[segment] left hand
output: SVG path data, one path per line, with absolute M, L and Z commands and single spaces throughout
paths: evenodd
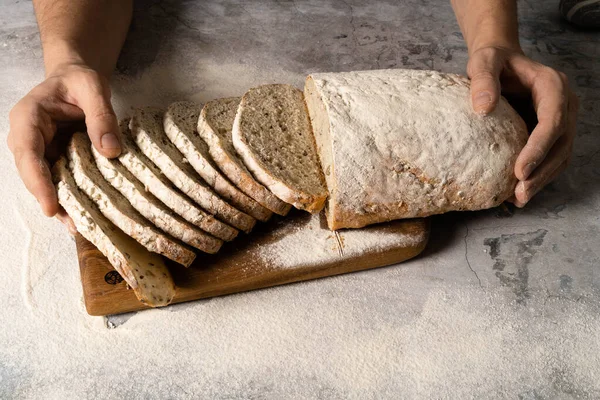
M 567 166 L 570 161 L 575 134 L 578 100 L 575 94 L 570 90 L 568 80 L 565 74 L 536 62 L 525 56 L 520 49 L 509 49 L 498 47 L 483 47 L 471 53 L 466 72 L 471 80 L 471 90 L 472 102 L 475 112 L 484 115 L 494 110 L 502 93 L 519 96 L 530 96 L 537 119 L 537 124 L 533 129 L 527 143 L 517 158 L 514 173 L 519 181 L 516 186 L 514 196 L 511 200 L 517 207 L 522 207 L 540 190 L 560 174 Z

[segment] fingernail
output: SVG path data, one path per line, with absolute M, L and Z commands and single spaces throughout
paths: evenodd
M 110 133 L 106 133 L 108 134 L 104 134 L 101 138 L 101 147 L 104 149 L 119 149 L 120 147 L 120 143 L 118 139 L 115 134 Z
M 523 169 L 523 175 L 524 175 L 523 179 L 525 180 L 528 178 L 535 168 L 537 164 L 536 162 L 529 162 L 531 163 L 526 164 Z
M 515 193 L 524 193 L 525 191 L 525 185 L 523 181 L 520 181 L 517 185 L 516 190 L 515 188 Z
M 477 93 L 473 101 L 473 105 L 475 110 L 478 114 L 483 115 L 487 114 L 487 107 L 492 101 L 492 97 L 490 93 L 486 91 L 482 91 L 482 92 Z

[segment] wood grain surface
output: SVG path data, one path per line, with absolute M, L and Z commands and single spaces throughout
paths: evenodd
M 320 216 L 312 216 L 306 213 L 295 211 L 285 218 L 277 217 L 255 228 L 253 232 L 225 245 L 217 255 L 200 254 L 190 268 L 185 268 L 173 263 L 168 263 L 178 289 L 173 303 L 177 303 L 280 285 L 395 264 L 413 258 L 425 248 L 429 235 L 429 221 L 424 219 L 400 220 L 371 226 L 360 230 L 331 232 L 326 227 Z M 86 309 L 90 315 L 101 315 L 116 314 L 149 308 L 140 303 L 108 261 L 93 245 L 80 235 L 75 235 Z M 304 255 L 295 253 L 305 251 L 307 243 L 319 251 Z M 382 241 L 381 245 L 374 243 L 380 236 Z

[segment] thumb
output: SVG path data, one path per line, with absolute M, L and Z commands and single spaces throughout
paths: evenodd
M 501 58 L 497 50 L 488 48 L 484 48 L 477 51 L 472 54 L 468 63 L 467 71 L 468 75 L 471 80 L 471 99 L 473 108 L 475 112 L 481 115 L 485 115 L 493 111 L 498 103 L 500 96 L 500 82 L 499 78 L 502 68 L 502 63 Z
M 62 223 L 66 226 L 70 234 L 74 236 L 77 232 L 77 229 L 72 219 L 71 218 L 61 206 L 60 211 L 56 214 L 56 218 Z
M 116 115 L 112 107 L 110 100 L 110 88 L 107 82 L 99 75 L 95 73 L 87 73 L 81 77 L 82 82 L 77 87 L 75 95 L 79 107 L 83 110 L 88 134 L 95 148 L 104 156 L 110 158 L 116 157 L 120 154 L 121 150 L 120 132 Z

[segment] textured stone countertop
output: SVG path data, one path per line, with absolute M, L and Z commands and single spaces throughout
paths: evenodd
M 3 258 L 0 285 L 0 398 L 54 399 L 111 398 L 514 398 L 527 399 L 600 399 L 600 34 L 578 31 L 559 20 L 557 1 L 528 0 L 519 2 L 522 46 L 530 57 L 566 72 L 582 103 L 571 167 L 522 210 L 500 209 L 471 213 L 456 213 L 434 218 L 430 245 L 421 257 L 398 266 L 108 318 L 89 317 L 83 307 L 74 243 L 59 222 L 45 218 L 21 184 L 5 144 L 9 109 L 43 77 L 40 42 L 30 2 L 0 0 L 0 168 L 3 184 L 0 219 L 0 252 Z M 351 0 L 267 1 L 170 1 L 138 2 L 131 31 L 112 83 L 114 103 L 120 116 L 131 106 L 166 106 L 170 101 L 187 99 L 202 102 L 221 96 L 240 95 L 250 86 L 270 81 L 302 85 L 304 76 L 313 71 L 343 71 L 383 68 L 422 68 L 464 73 L 468 54 L 448 1 L 425 0 L 360 2 Z

